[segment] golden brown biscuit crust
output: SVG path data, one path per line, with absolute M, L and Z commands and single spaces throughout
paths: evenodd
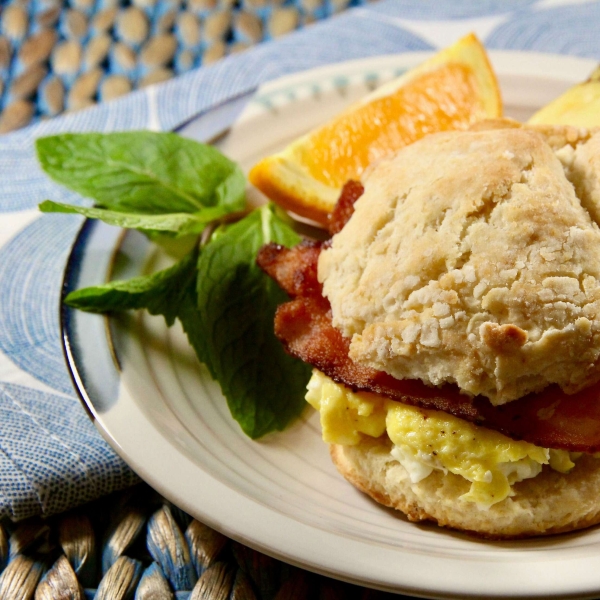
M 319 259 L 319 278 L 332 307 L 334 325 L 351 339 L 351 359 L 400 378 L 417 378 L 434 385 L 452 382 L 471 395 L 483 394 L 499 405 L 557 382 L 569 394 L 600 379 L 600 230 L 596 222 L 600 217 L 600 135 L 569 127 L 525 129 L 504 121 L 481 124 L 478 131 L 433 134 L 374 166 L 365 183 L 365 192 L 355 205 L 354 215 Z
M 436 471 L 420 482 L 413 484 L 403 466 L 391 456 L 389 439 L 385 436 L 377 440 L 367 439 L 357 446 L 330 445 L 331 458 L 338 470 L 349 482 L 381 504 L 401 511 L 412 521 L 432 521 L 441 526 L 468 532 L 487 539 L 513 539 L 562 533 L 590 527 L 600 522 L 600 460 L 588 455 L 580 457 L 571 473 L 563 475 L 546 466 L 541 474 L 513 485 L 515 495 L 485 510 L 479 508 L 471 502 L 460 500 L 460 496 L 468 491 L 470 483 L 458 475 Z

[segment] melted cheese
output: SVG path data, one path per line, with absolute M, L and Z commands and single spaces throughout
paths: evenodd
M 512 495 L 512 484 L 538 475 L 546 463 L 559 472 L 568 472 L 574 465 L 568 452 L 542 448 L 526 442 L 513 440 L 497 432 L 475 425 L 446 413 L 409 406 L 371 393 L 355 393 L 315 370 L 308 385 L 307 400 L 320 414 L 324 442 L 346 445 L 358 445 L 365 435 L 376 438 L 386 433 L 394 445 L 391 451 L 392 456 L 405 467 L 413 483 L 426 479 L 435 469 L 460 475 L 471 482 L 470 491 L 462 496 L 462 500 L 474 502 L 481 507 L 488 507 Z

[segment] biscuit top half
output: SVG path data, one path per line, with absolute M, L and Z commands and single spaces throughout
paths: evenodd
M 356 362 L 379 369 L 399 378 L 420 379 L 429 384 L 456 383 L 466 394 L 487 396 L 494 404 L 502 404 L 555 383 L 569 394 L 600 380 L 600 210 L 600 135 L 566 128 L 528 129 L 524 128 L 489 129 L 433 134 L 375 165 L 364 180 L 365 190 L 345 228 L 333 238 L 331 247 L 320 254 L 318 274 L 332 308 L 334 326 L 351 339 L 350 356 Z

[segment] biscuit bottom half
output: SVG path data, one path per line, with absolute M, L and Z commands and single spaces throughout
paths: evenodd
M 541 473 L 533 478 L 513 484 L 514 495 L 484 510 L 478 510 L 475 505 L 460 498 L 469 491 L 470 482 L 458 475 L 449 472 L 435 471 L 417 483 L 412 483 L 408 472 L 390 453 L 392 444 L 387 435 L 376 438 L 365 437 L 358 445 L 330 444 L 331 457 L 338 470 L 348 481 L 380 503 L 403 512 L 410 521 L 433 521 L 439 525 L 475 534 L 480 537 L 491 539 L 511 539 L 570 532 L 600 523 L 600 460 L 588 454 L 579 457 L 575 468 L 567 474 L 562 474 L 545 465 Z

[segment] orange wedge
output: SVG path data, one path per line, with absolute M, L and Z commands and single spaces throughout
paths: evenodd
M 528 122 L 533 124 L 556 125 L 570 125 L 580 127 L 595 127 L 600 126 L 600 67 L 597 67 L 588 80 L 572 87 L 563 94 L 534 114 Z
M 293 142 L 280 153 L 267 157 L 253 167 L 249 175 L 250 181 L 270 198 L 290 211 L 324 224 L 338 197 L 341 188 L 348 179 L 359 179 L 369 164 L 432 132 L 463 128 L 482 118 L 501 117 L 502 106 L 498 84 L 484 48 L 474 35 L 470 34 L 422 64 L 376 90 L 332 120 Z

